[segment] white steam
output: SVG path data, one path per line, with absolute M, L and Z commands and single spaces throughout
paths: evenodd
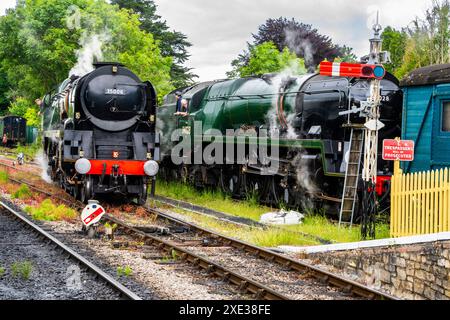
M 83 34 L 80 39 L 80 43 L 81 49 L 77 50 L 77 62 L 75 66 L 70 70 L 69 75 L 82 76 L 94 70 L 94 65 L 95 61 L 99 61 L 103 59 L 103 55 L 102 48 L 105 42 L 109 41 L 110 37 L 108 32 L 100 34 L 88 35 L 87 33 Z
M 70 70 L 69 75 L 82 76 L 94 70 L 94 63 L 103 59 L 103 54 L 102 50 L 103 46 L 111 40 L 111 32 L 106 28 L 101 32 L 94 33 L 90 30 L 94 30 L 94 22 L 83 18 L 80 9 L 76 6 L 73 5 L 68 8 L 67 13 L 66 24 L 69 30 L 80 30 L 83 26 L 86 31 L 83 32 L 79 40 L 80 49 L 76 51 L 77 59 L 76 65 Z
M 52 180 L 48 173 L 48 160 L 42 149 L 40 149 L 37 154 L 35 158 L 35 162 L 40 166 L 41 170 L 41 178 L 48 183 L 52 183 Z

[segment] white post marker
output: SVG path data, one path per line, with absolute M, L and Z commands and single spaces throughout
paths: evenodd
M 87 229 L 91 226 L 98 223 L 101 219 L 106 213 L 105 209 L 100 205 L 98 201 L 94 200 L 89 200 L 88 204 L 83 210 L 81 214 L 81 219 L 83 223 Z

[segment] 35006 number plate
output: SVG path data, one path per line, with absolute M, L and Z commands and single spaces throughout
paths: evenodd
M 108 95 L 119 95 L 123 96 L 127 94 L 127 91 L 124 89 L 116 89 L 106 88 L 105 90 L 105 94 Z

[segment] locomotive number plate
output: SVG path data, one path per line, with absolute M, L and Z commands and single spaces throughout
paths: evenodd
M 124 89 L 118 89 L 106 88 L 105 90 L 105 94 L 108 95 L 118 95 L 125 96 L 127 93 L 128 92 Z

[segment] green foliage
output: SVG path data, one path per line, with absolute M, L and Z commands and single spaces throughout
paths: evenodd
M 45 199 L 39 206 L 35 207 L 31 207 L 29 206 L 25 208 L 25 211 L 31 215 L 35 220 L 46 221 L 55 221 L 68 220 L 72 220 L 78 217 L 80 215 L 76 211 L 63 205 L 55 206 L 50 199 Z
M 247 201 L 235 201 L 229 196 L 220 191 L 210 190 L 198 190 L 191 186 L 182 183 L 174 182 L 165 182 L 158 178 L 156 190 L 157 194 L 163 196 L 188 202 L 218 211 L 238 216 L 252 218 L 250 219 L 258 220 L 262 214 L 270 211 L 272 209 L 261 205 L 254 199 Z
M 156 87 L 161 97 L 173 89 L 170 79 L 170 72 L 172 64 L 172 58 L 162 56 L 158 44 L 151 35 L 140 29 L 139 16 L 126 10 L 121 10 L 116 6 L 111 5 L 104 0 L 20 0 L 15 9 L 9 10 L 5 16 L 0 17 L 0 69 L 6 73 L 8 82 L 11 88 L 10 94 L 17 103 L 19 97 L 25 99 L 32 105 L 35 98 L 42 96 L 60 82 L 69 76 L 69 72 L 77 62 L 76 54 L 95 34 L 103 41 L 103 60 L 118 61 L 126 65 L 143 79 L 152 81 Z M 23 113 L 23 103 L 19 108 Z M 31 119 L 34 114 L 27 114 Z
M 184 67 L 183 64 L 189 59 L 188 49 L 192 45 L 187 41 L 187 37 L 183 33 L 175 31 L 170 31 L 166 22 L 156 13 L 157 8 L 153 0 L 112 0 L 111 3 L 116 4 L 121 8 L 129 9 L 138 14 L 139 14 L 141 25 L 140 24 L 141 29 L 153 35 L 154 38 L 159 41 L 161 52 L 164 57 L 173 57 L 173 62 L 170 73 L 171 73 L 172 83 L 175 87 L 184 87 L 192 84 L 193 80 L 197 76 L 191 73 L 189 68 Z
M 281 17 L 277 19 L 267 19 L 265 23 L 260 25 L 256 34 L 252 34 L 253 38 L 253 42 L 248 44 L 248 48 L 235 59 L 232 63 L 233 70 L 226 74 L 231 78 L 240 76 L 238 70 L 249 64 L 250 54 L 253 48 L 268 42 L 272 42 L 279 52 L 283 52 L 286 47 L 298 57 L 304 59 L 304 64 L 309 72 L 314 72 L 320 62 L 326 59 L 333 62 L 337 57 L 341 61 L 354 61 L 358 58 L 352 52 L 351 48 L 345 46 L 341 47 L 333 43 L 330 37 L 321 34 L 309 24 L 305 24 L 297 21 L 293 18 L 289 19 Z
M 133 272 L 131 267 L 129 266 L 119 266 L 117 269 L 117 276 L 120 277 L 124 276 L 127 277 L 131 276 Z
M 15 199 L 21 199 L 23 200 L 31 197 L 32 195 L 32 193 L 27 185 L 23 184 L 21 184 L 18 190 L 12 194 L 12 198 Z
M 267 42 L 251 48 L 250 53 L 249 60 L 247 65 L 237 66 L 236 73 L 241 77 L 245 77 L 255 75 L 259 75 L 267 73 L 271 73 L 280 72 L 286 69 L 290 69 L 293 74 L 305 74 L 306 70 L 303 59 L 297 58 L 296 54 L 292 52 L 287 48 L 284 48 L 280 53 L 273 42 Z
M 37 106 L 28 99 L 21 97 L 17 97 L 11 104 L 8 110 L 9 114 L 18 116 L 23 117 L 27 120 L 27 125 L 31 126 L 40 127 L 40 118 L 38 114 L 39 111 Z
M 27 280 L 30 278 L 33 268 L 33 264 L 29 261 L 23 261 L 21 262 L 16 262 L 11 265 L 11 269 L 13 277 L 18 277 L 19 275 L 22 279 Z
M 7 76 L 7 75 L 0 67 L 0 116 L 2 116 L 6 115 L 8 109 L 9 103 L 8 93 L 9 89 L 9 84 Z
M 434 0 L 431 7 L 426 11 L 424 20 L 417 17 L 402 31 L 398 31 L 388 26 L 383 33 L 383 48 L 391 52 L 392 64 L 387 65 L 387 70 L 394 73 L 400 79 L 407 75 L 412 70 L 434 64 L 450 63 L 450 2 L 447 0 L 438 1 Z
M 0 266 L 0 278 L 5 274 L 6 270 L 5 268 Z
M 0 171 L 0 185 L 2 184 L 6 184 L 8 181 L 8 173 L 5 171 Z
M 402 66 L 405 53 L 405 49 L 407 41 L 407 36 L 406 32 L 397 30 L 393 28 L 388 26 L 384 30 L 381 36 L 383 41 L 383 50 L 390 52 L 392 62 L 385 65 L 387 71 L 397 76 L 398 69 Z

